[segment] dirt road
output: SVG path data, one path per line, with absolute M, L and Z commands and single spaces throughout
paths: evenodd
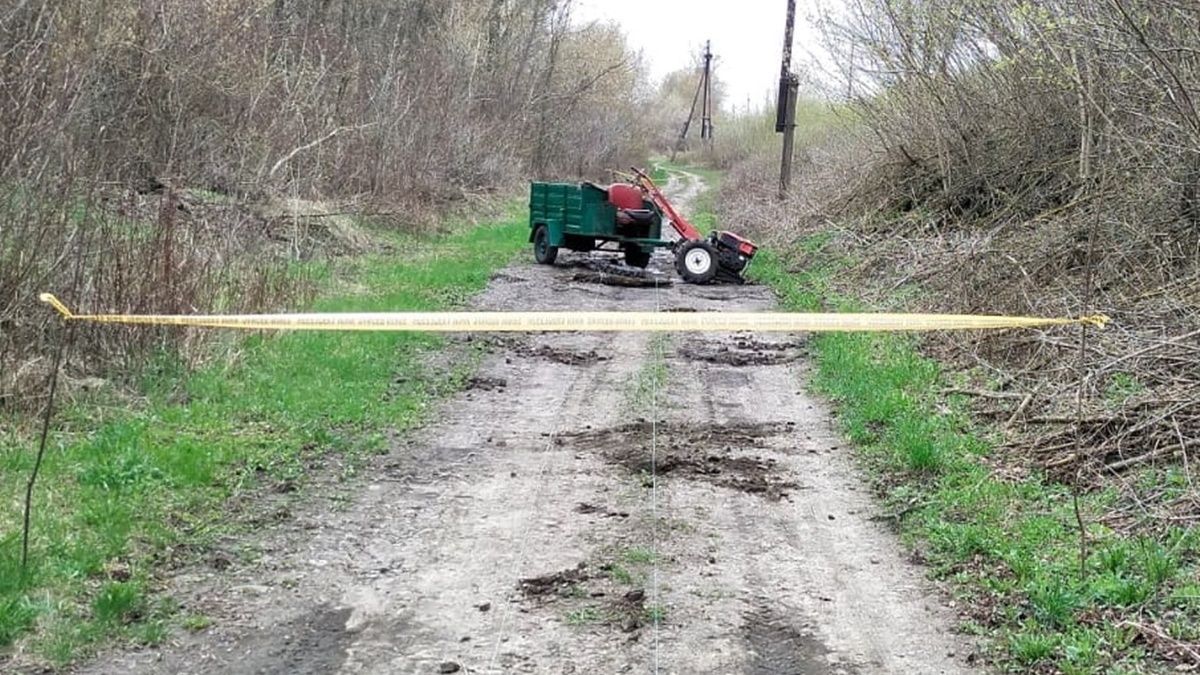
M 109 656 L 83 669 L 93 673 L 615 673 L 966 673 L 970 646 L 951 633 L 953 618 L 873 514 L 877 512 L 825 410 L 804 392 L 804 338 L 739 335 L 650 337 L 630 334 L 555 334 L 494 341 L 471 387 L 446 403 L 435 423 L 382 458 L 348 502 L 317 498 L 291 522 L 263 535 L 258 562 L 179 579 L 177 591 L 190 609 L 214 618 L 215 625 L 158 649 Z M 579 258 L 565 253 L 554 268 L 522 261 L 497 276 L 475 304 L 484 309 L 767 310 L 774 304 L 766 287 L 623 288 L 573 280 Z M 666 272 L 669 259 L 653 262 Z

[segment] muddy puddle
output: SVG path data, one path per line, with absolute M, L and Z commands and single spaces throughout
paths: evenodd
M 701 426 L 661 423 L 656 427 L 646 420 L 608 429 L 590 430 L 560 435 L 555 442 L 598 452 L 608 460 L 635 474 L 651 474 L 697 480 L 773 500 L 783 499 L 802 486 L 789 477 L 775 459 L 763 455 L 769 438 L 793 431 L 793 423 L 750 424 L 735 426 L 711 425 Z

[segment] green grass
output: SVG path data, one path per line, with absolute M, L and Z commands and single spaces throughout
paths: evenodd
M 568 625 L 577 626 L 584 626 L 598 623 L 604 618 L 600 610 L 592 606 L 586 606 L 569 611 L 565 616 L 565 620 Z
M 622 558 L 626 563 L 638 565 L 653 564 L 657 559 L 656 553 L 648 548 L 640 547 L 632 547 L 624 551 Z
M 146 369 L 141 403 L 133 408 L 115 402 L 71 405 L 59 413 L 35 499 L 30 568 L 20 569 L 20 495 L 33 460 L 33 438 L 8 424 L 0 437 L 0 488 L 6 496 L 0 518 L 0 648 L 22 640 L 27 651 L 53 664 L 68 662 L 97 642 L 112 637 L 151 644 L 164 638 L 171 607 L 161 603 L 157 576 L 163 566 L 190 560 L 221 537 L 247 528 L 237 505 L 258 491 L 302 489 L 307 474 L 331 464 L 348 476 L 369 454 L 386 451 L 388 433 L 412 428 L 422 421 L 436 399 L 465 379 L 472 361 L 462 358 L 453 372 L 430 372 L 422 355 L 444 346 L 440 337 L 416 334 L 307 332 L 275 335 L 227 335 L 218 342 L 233 354 L 189 375 L 169 358 Z M 439 310 L 454 307 L 485 286 L 490 274 L 526 246 L 524 220 L 514 215 L 499 222 L 453 228 L 453 233 L 429 240 L 395 236 L 395 254 L 364 257 L 337 269 L 323 269 L 326 291 L 311 309 L 315 311 Z M 185 627 L 199 630 L 197 620 L 183 619 Z

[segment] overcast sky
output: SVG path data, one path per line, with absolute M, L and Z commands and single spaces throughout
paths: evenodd
M 713 52 L 718 59 L 718 77 L 727 85 L 728 104 L 741 109 L 749 99 L 755 108 L 768 99 L 773 102 L 778 83 L 787 0 L 575 0 L 575 21 L 610 20 L 619 24 L 627 35 L 632 47 L 642 51 L 655 82 L 671 71 L 689 66 L 697 54 L 702 52 L 705 40 L 711 40 Z M 800 65 L 815 42 L 815 31 L 809 20 L 813 9 L 813 0 L 798 0 L 794 63 Z

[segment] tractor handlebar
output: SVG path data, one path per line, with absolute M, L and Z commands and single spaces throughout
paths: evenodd
M 704 238 L 700 231 L 678 212 L 658 187 L 650 176 L 636 167 L 630 167 L 636 180 L 633 181 L 662 212 L 667 215 L 671 225 L 684 240 L 691 241 L 700 240 Z

